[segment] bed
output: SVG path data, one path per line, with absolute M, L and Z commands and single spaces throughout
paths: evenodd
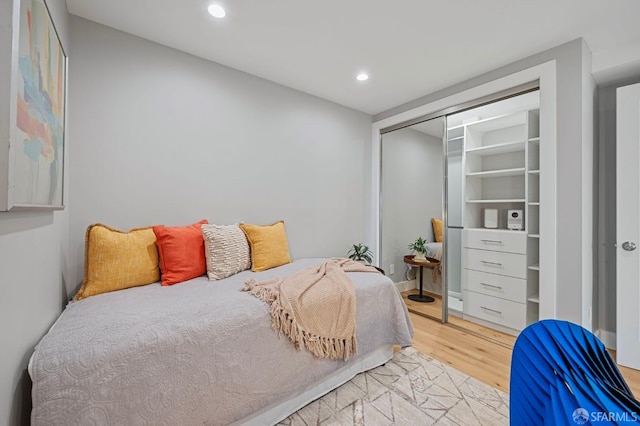
M 430 242 L 425 244 L 427 251 L 425 255 L 425 256 L 434 258 L 440 260 L 442 256 L 442 242 Z
M 358 355 L 348 361 L 317 358 L 305 351 L 297 351 L 289 340 L 272 331 L 269 306 L 259 299 L 239 290 L 248 279 L 264 280 L 293 273 L 318 264 L 325 259 L 300 259 L 289 264 L 261 272 L 245 271 L 216 282 L 210 282 L 204 276 L 172 287 L 161 287 L 159 283 L 107 293 L 70 303 L 51 329 L 38 344 L 29 364 L 29 371 L 32 378 L 32 425 L 165 424 L 169 425 L 208 424 L 275 424 L 300 408 L 361 372 L 385 363 L 393 356 L 392 345 L 410 346 L 412 341 L 413 328 L 406 308 L 397 289 L 387 277 L 373 273 L 349 273 L 356 290 L 356 318 Z

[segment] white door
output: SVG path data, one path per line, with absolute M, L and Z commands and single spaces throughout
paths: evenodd
M 616 203 L 617 280 L 617 360 L 619 364 L 640 370 L 640 251 L 637 247 L 640 242 L 640 84 L 617 88 L 617 105 L 616 180 L 617 184 Z

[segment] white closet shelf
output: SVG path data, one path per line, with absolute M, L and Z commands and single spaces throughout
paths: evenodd
M 520 168 L 516 168 L 496 170 L 485 171 L 475 172 L 469 172 L 465 175 L 468 177 L 487 178 L 501 177 L 518 176 L 523 176 L 525 172 L 525 168 L 524 167 Z
M 540 141 L 540 137 L 531 137 L 533 138 L 529 138 L 528 141 L 531 142 L 538 142 Z
M 459 136 L 457 137 L 453 137 L 448 139 L 449 143 L 450 142 L 461 140 L 465 139 L 464 138 L 464 136 Z
M 533 294 L 533 295 L 527 298 L 527 299 L 529 302 L 538 303 L 538 304 L 540 303 L 539 294 Z
M 540 206 L 540 202 L 536 201 L 534 201 L 526 203 L 530 206 Z
M 528 234 L 528 237 L 531 238 L 540 238 L 540 235 L 538 234 Z
M 539 271 L 540 269 L 540 268 L 539 264 L 535 264 L 528 266 L 528 269 L 533 270 Z
M 525 143 L 523 140 L 509 142 L 497 144 L 478 147 L 470 148 L 466 150 L 466 153 L 481 156 L 496 155 L 514 152 L 524 151 Z
M 473 131 L 485 132 L 500 129 L 522 125 L 525 125 L 526 121 L 526 112 L 522 111 L 523 112 L 513 113 L 495 116 L 482 119 L 469 123 L 464 124 Z
M 524 203 L 526 199 L 476 199 L 472 200 L 468 200 L 465 202 L 470 203 L 480 204 L 485 203 Z
M 538 169 L 534 170 L 529 170 L 528 173 L 532 175 L 538 175 L 540 174 L 540 170 L 536 170 Z

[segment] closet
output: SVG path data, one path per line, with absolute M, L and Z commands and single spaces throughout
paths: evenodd
M 537 91 L 508 100 L 470 110 L 448 117 L 447 144 L 463 143 L 461 187 L 462 199 L 461 225 L 449 221 L 448 227 L 453 237 L 457 234 L 453 230 L 462 229 L 460 246 L 462 297 L 462 318 L 514 334 L 539 319 L 539 255 L 541 234 L 539 223 L 540 154 L 539 95 Z M 450 180 L 448 194 L 453 193 Z M 446 252 L 451 258 L 452 249 Z
M 380 266 L 385 269 L 401 291 L 416 291 L 419 281 L 404 269 L 401 256 L 409 254 L 407 245 L 420 235 L 432 243 L 431 219 L 441 217 L 444 224 L 441 265 L 435 274 L 428 274 L 424 284 L 427 295 L 435 298 L 435 304 L 409 302 L 409 310 L 433 318 L 433 311 L 442 311 L 441 320 L 474 330 L 477 323 L 515 336 L 528 325 L 541 319 L 555 317 L 556 269 L 555 203 L 556 155 L 554 108 L 548 96 L 541 96 L 541 81 L 534 81 L 461 104 L 378 128 L 380 133 L 379 254 Z M 441 125 L 443 134 L 432 131 Z M 439 155 L 443 165 L 442 169 L 436 162 Z M 402 162 L 393 160 L 401 153 Z M 437 152 L 438 140 L 442 149 Z

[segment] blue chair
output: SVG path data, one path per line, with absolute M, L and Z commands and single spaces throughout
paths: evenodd
M 543 320 L 531 325 L 521 332 L 515 344 L 512 356 L 510 383 L 510 424 L 520 426 L 533 425 L 573 426 L 587 424 L 627 424 L 640 421 L 640 403 L 634 397 L 611 356 L 601 341 L 589 331 L 578 325 L 566 321 L 554 320 Z

